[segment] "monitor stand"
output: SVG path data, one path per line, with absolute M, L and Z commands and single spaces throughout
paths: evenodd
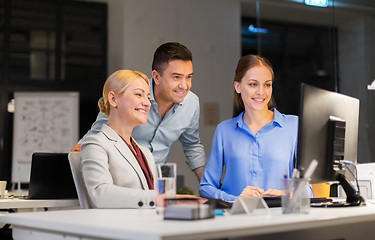
M 356 191 L 352 185 L 348 180 L 345 175 L 341 173 L 337 173 L 336 175 L 336 179 L 343 188 L 347 197 L 345 203 L 344 201 L 319 204 L 315 204 L 311 206 L 318 207 L 341 207 L 360 206 L 365 206 L 366 204 L 365 200 L 361 197 L 359 193 Z
M 356 191 L 352 185 L 348 180 L 344 174 L 340 173 L 339 172 L 336 176 L 336 179 L 343 188 L 347 197 L 346 200 L 346 202 L 339 203 L 337 204 L 341 204 L 344 206 L 357 206 L 366 205 L 365 201 L 364 200 L 360 195 L 358 191 Z M 335 203 L 332 204 L 335 205 Z

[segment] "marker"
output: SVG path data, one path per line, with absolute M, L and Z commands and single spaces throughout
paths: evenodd
M 312 175 L 316 168 L 318 164 L 318 161 L 315 159 L 313 159 L 306 171 L 304 175 L 304 179 L 307 179 L 308 180 Z

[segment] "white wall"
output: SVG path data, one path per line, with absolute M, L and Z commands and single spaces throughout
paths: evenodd
M 192 52 L 193 56 L 194 74 L 192 86 L 192 91 L 200 97 L 201 108 L 200 131 L 201 138 L 208 155 L 214 131 L 216 126 L 207 126 L 203 124 L 204 113 L 202 112 L 203 104 L 207 102 L 219 103 L 219 122 L 231 118 L 233 101 L 232 84 L 235 67 L 240 56 L 240 2 L 236 0 L 136 0 L 96 0 L 108 3 L 108 74 L 121 68 L 139 70 L 150 76 L 153 53 L 160 44 L 170 41 L 177 41 L 187 46 Z M 185 163 L 185 157 L 179 142 L 173 145 L 168 161 L 178 163 L 178 173 L 185 175 L 185 185 L 189 187 L 198 193 L 198 180 Z

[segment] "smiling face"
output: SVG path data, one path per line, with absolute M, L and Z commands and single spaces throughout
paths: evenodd
M 268 110 L 268 104 L 271 99 L 272 93 L 272 74 L 268 68 L 262 65 L 259 65 L 248 70 L 240 82 L 234 82 L 235 91 L 240 94 L 245 107 L 245 111 L 261 111 Z
M 175 60 L 171 60 L 166 67 L 162 73 L 160 73 L 155 70 L 153 72 L 153 76 L 155 84 L 154 93 L 158 104 L 167 104 L 181 103 L 185 97 L 188 93 L 191 87 L 191 83 L 193 72 L 193 66 L 191 61 Z
M 150 108 L 150 103 L 149 98 L 150 94 L 149 91 L 149 87 L 145 80 L 141 78 L 136 78 L 138 79 L 133 80 L 124 92 L 120 94 L 114 94 L 115 98 L 115 102 L 116 106 L 114 106 L 117 110 L 119 116 L 121 120 L 125 122 L 131 126 L 134 126 L 147 123 L 147 114 Z M 109 94 L 113 94 L 112 90 Z

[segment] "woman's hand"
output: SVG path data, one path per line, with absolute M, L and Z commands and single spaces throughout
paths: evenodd
M 176 199 L 192 199 L 193 201 L 197 199 L 198 199 L 199 204 L 201 204 L 205 203 L 208 199 L 200 197 L 193 195 L 185 195 L 177 194 L 176 197 Z
M 247 187 L 243 189 L 242 194 L 241 192 L 240 197 L 246 197 L 259 196 L 263 194 L 264 194 L 264 190 L 258 187 L 251 186 L 247 186 Z
M 267 190 L 262 194 L 276 195 L 280 196 L 283 195 L 284 191 L 280 190 L 273 189 L 269 189 Z

